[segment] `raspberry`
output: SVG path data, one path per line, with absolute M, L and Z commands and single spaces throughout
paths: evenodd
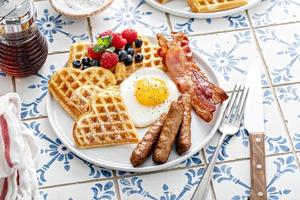
M 126 39 L 123 39 L 121 35 L 117 34 L 113 34 L 112 42 L 112 46 L 113 46 L 118 49 L 120 49 L 124 47 L 126 45 L 127 41 Z
M 105 52 L 102 56 L 100 62 L 102 67 L 109 69 L 115 66 L 118 62 L 119 61 L 118 56 L 116 53 L 112 52 Z
M 102 56 L 103 52 L 97 52 L 93 50 L 93 46 L 92 46 L 88 47 L 88 48 L 87 52 L 89 57 L 93 59 L 100 60 L 101 56 Z
M 103 32 L 98 35 L 98 37 L 102 37 L 110 35 L 112 36 L 114 33 L 112 30 L 108 30 L 104 32 Z
M 138 37 L 138 36 L 137 32 L 133 29 L 125 29 L 122 33 L 122 37 L 127 40 L 128 43 L 131 43 L 135 41 Z

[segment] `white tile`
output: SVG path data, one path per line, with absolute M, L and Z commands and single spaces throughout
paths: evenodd
M 186 33 L 187 34 L 199 34 L 216 32 L 230 30 L 236 30 L 250 27 L 248 19 L 245 12 L 234 15 L 222 17 L 223 18 L 207 19 L 202 19 L 186 18 L 170 15 L 170 19 L 173 30 L 177 32 L 181 31 Z
M 257 48 L 253 35 L 250 30 L 245 30 L 247 31 L 243 31 L 215 34 L 202 36 L 192 37 L 191 43 L 191 47 L 204 59 L 213 70 L 219 78 L 221 87 L 227 90 L 232 90 L 235 84 L 237 83 L 241 84 L 244 83 L 245 77 L 249 68 L 253 65 L 257 65 L 260 66 L 262 75 L 262 85 L 267 86 L 268 82 L 263 62 Z
M 84 19 L 74 19 L 66 17 L 60 14 L 53 10 L 53 9 L 48 1 L 40 1 L 35 3 L 37 10 L 37 24 L 42 33 L 47 39 L 49 48 L 49 52 L 62 51 L 68 51 L 71 44 L 75 42 L 85 41 L 89 41 L 88 26 L 87 19 L 83 18 Z
M 266 158 L 267 187 L 268 197 L 269 200 L 273 200 L 277 199 L 284 200 L 295 200 L 299 199 L 298 190 L 300 182 L 300 176 L 299 169 L 297 166 L 297 160 L 294 156 L 290 154 L 291 155 L 278 156 L 270 157 Z M 249 159 L 245 161 L 239 161 L 231 163 L 221 164 L 216 166 L 213 177 L 213 186 L 218 200 L 232 200 L 245 199 L 249 196 L 251 191 L 250 178 L 250 164 Z
M 299 127 L 300 119 L 300 85 L 296 83 L 296 85 L 289 86 L 285 86 L 276 88 L 276 94 L 279 100 L 280 105 L 289 131 L 291 137 L 295 148 L 298 152 L 300 149 L 300 125 Z
M 270 89 L 264 89 L 263 92 L 264 100 L 263 98 L 264 110 L 265 139 L 265 151 L 267 155 L 290 152 L 292 149 L 284 126 L 284 122 L 281 117 L 279 109 L 276 103 L 275 98 Z M 226 139 L 221 148 L 221 151 L 218 157 L 218 161 L 225 161 L 238 159 L 243 158 L 247 158 L 250 156 L 249 151 L 249 134 L 242 126 L 240 131 L 235 135 L 228 139 Z M 218 134 L 212 141 L 204 150 L 207 161 L 210 160 L 215 150 L 215 148 L 220 138 L 220 134 Z
M 158 32 L 168 33 L 169 31 L 167 19 L 165 13 L 159 11 L 147 5 L 145 1 L 129 0 L 117 0 L 119 1 L 114 1 L 110 7 L 102 13 L 96 16 L 91 18 L 92 32 L 95 37 L 101 32 L 111 29 L 114 31 L 119 32 L 126 28 L 131 27 L 138 31 L 139 34 L 144 35 L 153 35 Z
M 37 174 L 38 181 L 40 186 L 45 186 L 58 185 L 68 183 L 73 183 L 81 181 L 85 181 L 89 180 L 98 179 L 108 178 L 112 177 L 112 171 L 95 166 L 88 162 L 80 158 L 67 149 L 64 145 L 55 134 L 50 125 L 48 119 L 39 119 L 41 120 L 27 121 L 25 123 L 36 137 L 38 143 L 40 147 L 40 154 L 38 163 Z
M 261 50 L 267 65 L 268 66 L 273 84 L 285 83 L 287 82 L 300 81 L 300 68 L 298 67 L 300 63 L 300 36 L 299 32 L 300 28 L 300 24 L 292 24 L 288 25 L 280 26 L 266 28 L 256 29 L 256 35 L 258 39 Z
M 16 91 L 20 96 L 22 100 L 22 110 L 21 114 L 22 118 L 27 118 L 47 115 L 46 108 L 46 102 L 48 91 L 48 82 L 52 74 L 57 70 L 63 67 L 66 63 L 68 58 L 68 53 L 63 54 L 49 55 L 43 67 L 38 71 L 37 75 L 30 76 L 25 78 L 16 78 Z
M 252 22 L 253 26 L 257 27 L 258 26 L 263 26 L 273 24 L 277 24 L 290 22 L 299 21 L 300 19 L 300 15 L 299 11 L 300 7 L 300 2 L 297 0 L 263 0 L 263 1 L 253 8 L 248 11 Z
M 43 200 L 81 200 L 94 199 L 94 200 L 98 199 L 117 200 L 117 195 L 116 193 L 114 184 L 112 180 L 107 180 L 109 181 L 103 181 L 87 183 L 64 186 L 46 189 L 41 189 L 40 194 L 40 199 Z
M 7 93 L 12 92 L 13 92 L 13 86 L 12 79 L 11 77 L 0 70 L 0 96 L 1 96 Z
M 192 169 L 184 169 L 180 170 L 157 173 L 150 174 L 130 177 L 124 178 L 119 178 L 118 182 L 121 198 L 123 200 L 129 200 L 152 199 L 174 199 L 183 200 L 190 199 L 196 187 L 204 172 L 204 168 L 194 168 Z M 209 190 L 207 200 L 211 200 L 212 198 L 211 190 Z

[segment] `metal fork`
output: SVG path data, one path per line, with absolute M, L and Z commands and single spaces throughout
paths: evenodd
M 248 97 L 249 89 L 239 86 L 237 90 L 237 85 L 235 85 L 234 89 L 229 99 L 225 110 L 223 116 L 221 123 L 217 131 L 222 135 L 213 155 L 209 164 L 202 178 L 200 183 L 197 187 L 193 195 L 192 200 L 205 200 L 207 193 L 208 188 L 212 175 L 213 170 L 221 147 L 226 137 L 231 136 L 237 133 L 239 129 L 244 112 L 247 98 Z

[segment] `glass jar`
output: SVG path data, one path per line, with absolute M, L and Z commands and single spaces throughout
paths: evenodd
M 36 22 L 36 10 L 32 1 L 30 0 L 26 0 L 21 3 L 16 9 L 6 16 L 4 18 L 0 23 L 0 68 L 6 73 L 13 76 L 18 77 L 23 77 L 35 74 L 43 65 L 46 60 L 48 52 L 48 47 L 46 39 L 41 33 L 38 28 Z M 6 9 L 1 7 L 0 7 L 0 9 Z M 10 1 L 6 4 L 9 5 Z

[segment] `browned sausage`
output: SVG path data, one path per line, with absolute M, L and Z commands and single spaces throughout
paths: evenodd
M 178 133 L 179 128 L 182 121 L 183 113 L 184 110 L 183 103 L 178 101 L 173 101 L 175 102 L 172 102 L 168 113 L 167 118 L 164 124 L 160 135 L 156 146 L 153 155 L 153 161 L 158 164 L 164 163 L 167 161 L 173 145 L 175 141 L 176 136 Z
M 133 151 L 131 155 L 130 160 L 131 164 L 135 167 L 144 163 L 144 162 L 151 153 L 153 150 L 160 134 L 164 123 L 167 117 L 167 114 L 163 113 L 157 121 L 153 124 L 152 125 L 144 136 L 143 138 L 137 145 Z
M 184 108 L 183 117 L 179 132 L 176 139 L 176 149 L 177 153 L 181 155 L 182 154 L 189 150 L 191 146 L 191 99 L 190 94 L 186 93 L 179 97 L 179 101 L 182 101 L 183 103 Z

